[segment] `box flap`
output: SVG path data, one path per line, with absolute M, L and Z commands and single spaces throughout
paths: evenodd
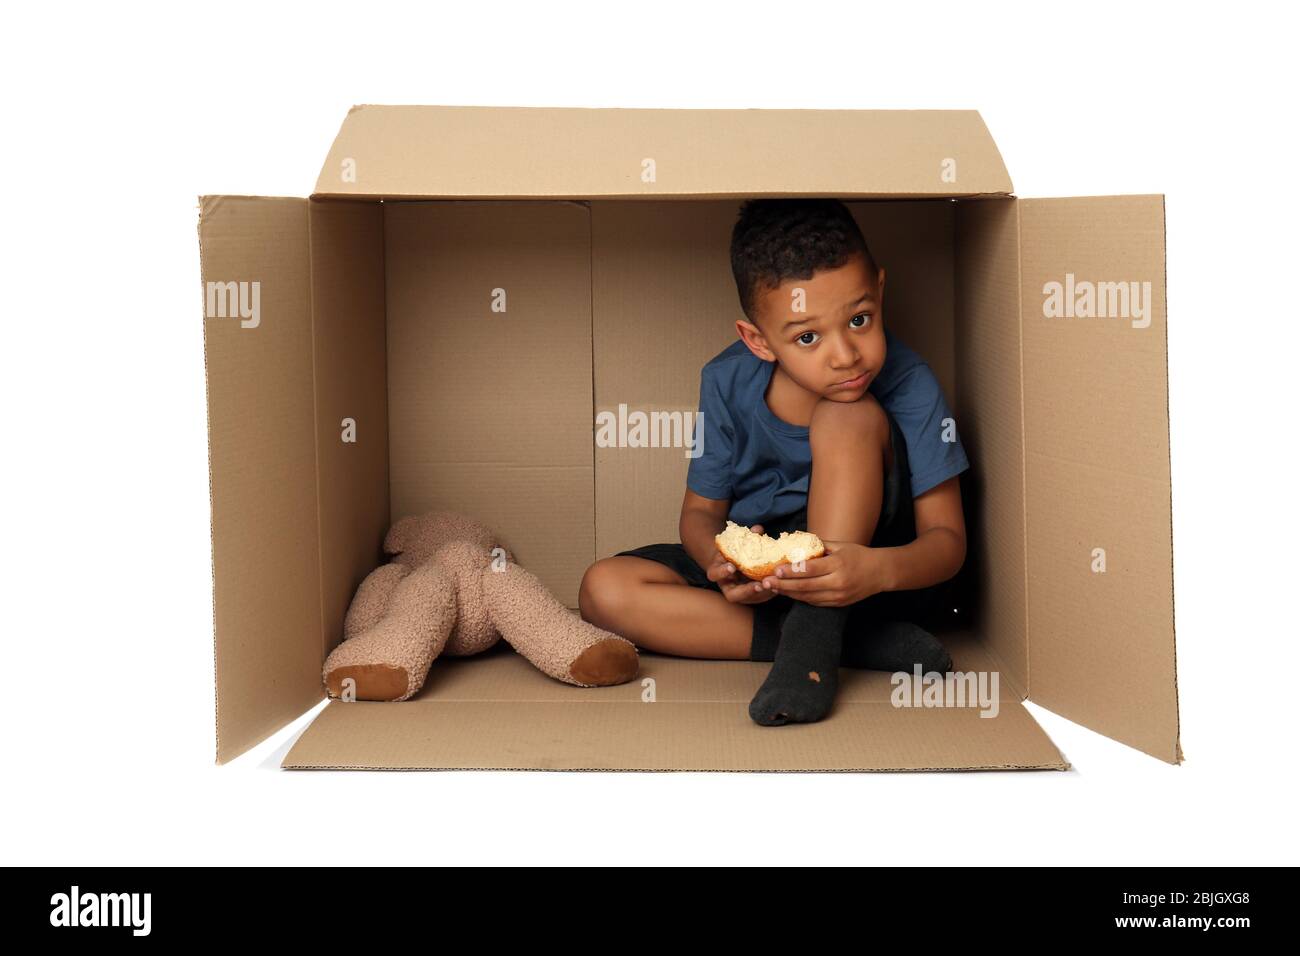
M 233 759 L 309 709 L 321 699 L 322 637 L 313 379 L 311 292 L 307 200 L 284 198 L 201 196 L 199 229 L 207 390 L 213 564 L 217 763 Z
M 1020 213 L 1029 635 L 1029 699 L 1074 721 L 1167 761 L 1181 761 L 1175 661 L 1166 334 L 1164 201 L 1160 196 L 1017 200 Z
M 896 707 L 891 702 L 891 674 L 842 669 L 840 694 L 831 716 L 816 724 L 766 728 L 751 722 L 746 708 L 771 666 L 748 662 L 701 661 L 643 654 L 639 678 L 623 686 L 582 689 L 551 680 L 508 649 L 474 658 L 436 661 L 424 688 L 414 699 L 399 703 L 332 701 L 300 736 L 282 762 L 284 769 L 767 771 L 937 770 L 958 769 L 1068 769 L 1069 765 L 1009 688 L 998 687 L 996 716 L 982 717 L 978 707 Z M 958 634 L 944 636 L 960 670 L 987 672 L 995 668 L 976 640 Z
M 350 110 L 321 170 L 314 195 L 377 198 L 720 198 L 762 195 L 822 195 L 852 198 L 964 196 L 1011 193 L 1012 186 L 999 152 L 976 111 L 738 110 L 609 109 L 359 105 Z

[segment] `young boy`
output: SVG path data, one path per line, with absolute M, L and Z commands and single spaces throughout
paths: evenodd
M 586 571 L 580 590 L 581 616 L 652 651 L 682 656 L 774 662 L 770 673 L 750 704 L 750 717 L 762 726 L 821 720 L 834 703 L 839 665 L 888 670 L 948 671 L 952 661 L 939 641 L 914 623 L 933 611 L 942 585 L 958 571 L 965 558 L 965 529 L 957 478 L 969 466 L 939 385 L 927 364 L 885 329 L 882 309 L 884 277 L 847 207 L 835 200 L 752 200 L 743 204 L 730 242 L 732 267 L 745 319 L 735 322 L 740 339 L 707 363 L 701 372 L 699 455 L 690 462 L 679 526 L 681 544 L 651 544 L 599 561 Z M 782 531 L 807 530 L 821 536 L 828 552 L 797 571 L 784 564 L 759 584 L 744 577 L 717 552 L 714 539 L 729 519 L 775 537 Z

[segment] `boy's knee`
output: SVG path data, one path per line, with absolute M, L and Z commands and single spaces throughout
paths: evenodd
M 602 559 L 590 566 L 584 574 L 579 589 L 579 611 L 582 619 L 599 626 L 617 612 L 622 603 L 626 581 L 617 564 L 609 559 Z
M 873 445 L 887 439 L 890 429 L 888 419 L 883 408 L 874 397 L 868 393 L 856 402 L 839 402 L 823 398 L 814 407 L 810 422 L 810 441 L 820 444 L 824 440 L 834 443 L 834 447 L 842 447 L 846 441 L 859 440 Z

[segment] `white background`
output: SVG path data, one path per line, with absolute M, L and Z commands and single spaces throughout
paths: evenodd
M 7 863 L 69 864 L 458 862 L 751 863 L 1295 863 L 1295 555 L 1297 180 L 1294 31 L 1247 4 L 1166 7 L 1090 2 L 1068 13 L 1053 6 L 931 3 L 585 5 L 568 13 L 556 3 L 440 11 L 378 3 L 315 4 L 291 15 L 263 3 L 61 10 L 27 4 L 10 9 L 0 54 L 3 318 L 0 342 L 2 731 L 5 778 L 0 842 Z M 276 767 L 309 716 L 224 768 L 214 765 L 208 477 L 197 224 L 198 194 L 308 195 L 340 121 L 353 103 L 800 108 L 975 108 L 982 112 L 1022 197 L 1154 192 L 1167 194 L 1169 350 L 1179 691 L 1185 764 L 1175 768 L 1029 705 L 1075 769 L 1067 773 L 845 774 L 291 773 Z

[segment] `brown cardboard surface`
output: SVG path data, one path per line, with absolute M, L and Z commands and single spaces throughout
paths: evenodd
M 324 163 L 314 195 L 378 198 L 729 198 L 758 195 L 826 195 L 850 198 L 1008 194 L 1013 190 L 1002 159 L 979 114 L 975 111 L 725 110 L 608 109 L 358 105 L 348 113 Z M 653 181 L 646 181 L 646 160 L 653 160 Z
M 701 366 L 736 339 L 735 320 L 742 317 L 729 262 L 730 234 L 738 206 L 735 202 L 644 202 L 592 202 L 592 280 L 595 411 L 618 416 L 620 403 L 627 406 L 627 413 L 689 413 L 692 425 L 698 407 Z M 596 447 L 595 452 L 596 508 L 596 556 L 601 557 L 649 543 L 678 541 L 678 523 L 689 461 L 685 447 Z
M 957 404 L 958 433 L 973 467 L 961 477 L 970 506 L 966 510 L 968 564 L 977 581 L 979 600 L 975 603 L 977 629 L 1004 672 L 1022 688 L 1028 687 L 1028 613 L 1025 566 L 1025 507 L 1021 352 L 1020 337 L 1019 220 L 1014 200 L 957 204 L 956 274 Z
M 384 559 L 381 545 L 390 520 L 388 456 L 383 208 L 378 204 L 354 202 L 311 202 L 310 218 L 314 319 L 314 353 L 321 538 L 321 588 L 323 611 L 323 660 L 341 639 L 343 618 L 360 582 Z
M 591 323 L 590 218 L 586 205 L 565 202 L 385 203 L 389 436 L 392 519 L 436 509 L 464 511 L 498 532 L 519 563 L 536 574 L 564 605 L 575 608 L 581 575 L 594 560 L 594 518 Z M 505 313 L 491 311 L 496 289 L 504 290 Z
M 437 662 L 426 686 L 416 698 L 400 704 L 332 702 L 293 745 L 281 764 L 284 769 L 416 769 L 817 771 L 977 769 L 1068 769 L 1069 765 L 1012 693 L 1001 687 L 997 717 L 980 717 L 978 708 L 898 708 L 892 705 L 889 673 L 841 669 L 841 690 L 832 716 L 817 724 L 764 728 L 751 722 L 746 707 L 771 665 L 746 662 L 698 661 L 644 654 L 640 679 L 618 687 L 580 689 L 547 678 L 510 651 L 475 658 Z M 988 669 L 992 662 L 968 635 L 953 634 L 945 637 L 960 670 Z
M 1070 719 L 1171 763 L 1181 760 L 1174 648 L 1171 500 L 1168 424 L 1163 196 L 1118 196 L 1090 198 L 1020 200 L 1027 501 L 1030 699 Z M 1045 318 L 1044 285 L 1064 281 L 1069 274 L 1078 282 L 1150 282 L 1149 326 L 1134 327 L 1135 318 Z M 1105 549 L 1106 572 L 1093 571 L 1095 548 Z
M 200 196 L 201 275 L 206 298 L 208 282 L 259 282 L 260 308 L 256 326 L 244 327 L 240 318 L 204 317 L 204 335 L 207 384 L 213 559 L 217 763 L 231 760 L 313 706 L 321 697 L 322 632 L 312 357 L 311 296 L 307 200 L 285 198 Z

